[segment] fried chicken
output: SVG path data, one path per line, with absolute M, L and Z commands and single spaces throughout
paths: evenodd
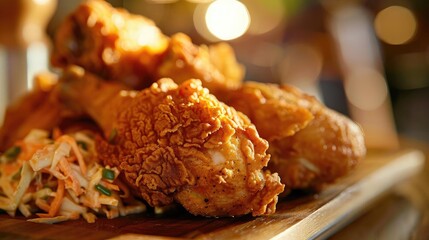
M 172 36 L 169 45 L 165 58 L 157 70 L 156 76 L 159 78 L 168 77 L 174 79 L 174 82 L 181 83 L 191 78 L 195 78 L 199 79 L 203 82 L 203 86 L 207 88 L 212 92 L 224 89 L 235 89 L 239 87 L 244 76 L 244 67 L 237 63 L 233 50 L 228 44 L 222 43 L 208 47 L 204 45 L 200 46 L 194 45 L 189 37 L 184 34 L 180 33 Z
M 305 94 L 293 87 L 285 85 L 281 86 L 251 82 L 246 82 L 239 90 L 220 93 L 218 97 L 231 106 L 247 115 L 255 125 L 262 137 L 268 139 L 270 146 L 268 151 L 272 156 L 268 168 L 273 171 L 278 172 L 287 190 L 296 189 L 306 189 L 311 188 L 318 189 L 323 186 L 350 172 L 365 155 L 366 151 L 362 130 L 352 121 L 346 117 L 324 106 L 314 98 Z
M 153 76 L 155 69 L 159 64 L 168 45 L 168 37 L 162 34 L 152 21 L 142 16 L 128 13 L 126 10 L 113 8 L 109 3 L 99 0 L 89 0 L 80 5 L 61 25 L 58 29 L 54 41 L 54 51 L 52 55 L 52 65 L 59 67 L 65 67 L 71 64 L 79 65 L 105 79 L 121 81 L 133 88 L 139 89 L 150 86 L 153 81 Z
M 259 137 L 257 131 L 246 116 L 220 102 L 204 88 L 199 80 L 188 80 L 177 86 L 171 79 L 160 79 L 149 88 L 139 92 L 133 91 L 120 91 L 120 86 L 104 82 L 78 68 L 69 71 L 62 83 L 64 87 L 64 95 L 87 111 L 103 129 L 106 136 L 98 140 L 97 147 L 100 159 L 107 165 L 118 167 L 123 173 L 125 181 L 145 200 L 152 206 L 164 206 L 176 201 L 193 214 L 207 216 L 233 216 L 251 213 L 255 216 L 274 212 L 278 194 L 284 190 L 277 174 L 261 170 L 268 162 L 269 156 L 266 152 L 268 145 L 267 141 Z
M 65 67 L 72 64 L 80 66 L 104 79 L 119 81 L 131 88 L 139 90 L 149 86 L 162 77 L 173 78 L 178 84 L 191 78 L 201 79 L 203 85 L 213 91 L 220 89 L 237 88 L 243 79 L 244 73 L 244 67 L 237 63 L 233 50 L 227 43 L 222 43 L 211 46 L 197 46 L 193 44 L 189 37 L 182 33 L 175 35 L 170 39 L 161 32 L 152 21 L 139 15 L 130 14 L 123 9 L 115 9 L 106 2 L 98 0 L 89 0 L 80 5 L 59 27 L 55 37 L 52 64 L 58 67 Z

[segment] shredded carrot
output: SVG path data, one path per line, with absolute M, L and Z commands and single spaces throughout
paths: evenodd
M 83 157 L 75 140 L 71 137 L 67 135 L 63 135 L 57 140 L 60 141 L 64 141 L 70 144 L 76 157 L 77 157 L 79 165 L 83 174 L 86 174 L 86 170 L 87 170 L 85 161 L 84 161 Z
M 0 162 L 0 178 L 1 182 L 0 191 L 1 198 L 12 202 L 6 206 L 1 205 L 0 209 L 8 209 L 14 206 L 15 212 L 7 212 L 11 215 L 15 215 L 16 206 L 20 205 L 18 209 L 25 217 L 35 213 L 39 218 L 29 220 L 34 222 L 53 223 L 73 219 L 77 219 L 81 216 L 89 222 L 94 222 L 96 218 L 94 213 L 104 213 L 108 218 L 112 218 L 146 210 L 145 206 L 133 198 L 128 187 L 119 178 L 103 177 L 102 172 L 104 168 L 109 169 L 114 172 L 115 177 L 119 175 L 119 170 L 108 166 L 104 167 L 98 163 L 96 155 L 93 148 L 88 149 L 90 154 L 82 154 L 81 149 L 78 145 L 76 139 L 71 136 L 63 135 L 59 129 L 54 129 L 51 140 L 47 134 L 41 135 L 30 135 L 15 144 L 21 150 L 15 161 Z M 112 195 L 108 197 L 100 194 L 94 186 L 102 185 L 107 191 L 111 191 Z M 31 180 L 27 189 L 22 190 L 21 179 Z M 124 204 L 121 199 L 127 198 L 127 205 L 134 211 L 125 211 Z M 23 165 L 27 168 L 33 168 L 33 171 L 18 171 Z M 70 195 L 74 204 L 65 201 L 66 195 Z M 39 213 L 33 212 L 37 209 L 28 206 L 37 206 Z M 70 208 L 78 208 L 78 210 L 64 210 Z M 41 151 L 39 155 L 33 156 L 37 151 Z M 24 193 L 27 197 L 21 202 Z M 36 165 L 30 165 L 29 160 Z
M 44 211 L 46 212 L 50 212 L 49 211 L 50 206 L 45 202 L 47 201 L 37 198 L 39 199 L 36 199 L 35 203 L 37 207 L 38 207 Z
M 120 189 L 118 185 L 110 183 L 110 182 L 103 180 L 102 181 L 102 185 L 103 185 L 108 188 L 115 191 L 119 191 Z
M 64 196 L 65 188 L 65 184 L 63 180 L 58 180 L 58 185 L 56 194 L 54 199 L 51 204 L 48 214 L 51 218 L 52 217 L 56 216 L 59 210 L 63 200 Z
M 82 192 L 82 190 L 78 181 L 75 176 L 74 176 L 70 166 L 70 163 L 64 158 L 62 158 L 59 163 L 59 169 L 63 172 L 65 177 L 66 177 L 65 182 L 66 188 L 68 188 L 72 189 L 75 193 L 75 194 L 79 196 Z
M 73 162 L 78 158 L 75 156 L 70 156 L 72 157 L 68 157 L 66 158 L 68 162 Z

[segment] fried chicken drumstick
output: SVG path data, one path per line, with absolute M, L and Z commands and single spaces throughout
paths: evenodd
M 104 82 L 80 69 L 67 71 L 62 81 L 66 98 L 85 109 L 103 129 L 108 140 L 99 139 L 97 146 L 100 159 L 107 165 L 118 167 L 122 172 L 127 183 L 144 199 L 152 206 L 164 206 L 176 201 L 193 214 L 207 216 L 233 216 L 251 213 L 255 216 L 274 212 L 278 194 L 284 190 L 278 176 L 267 171 L 260 171 L 267 163 L 270 157 L 266 153 L 269 144 L 257 134 L 256 130 L 247 117 L 222 103 L 201 86 L 201 82 L 197 80 L 186 81 L 179 86 L 170 79 L 162 79 L 155 83 L 151 87 L 140 92 L 130 91 L 120 91 L 120 86 Z
M 261 136 L 269 141 L 270 146 L 268 151 L 272 156 L 268 168 L 274 172 L 278 172 L 287 191 L 293 189 L 305 189 L 312 188 L 317 189 L 327 183 L 332 182 L 338 178 L 349 173 L 366 154 L 366 150 L 362 131 L 354 122 L 338 113 L 329 109 L 312 97 L 305 94 L 293 87 L 284 85 L 265 84 L 253 82 L 246 82 L 239 90 L 220 93 L 217 97 L 231 106 L 247 115 L 255 125 Z
M 99 0 L 87 0 L 63 22 L 56 33 L 52 58 L 52 65 L 59 67 L 65 67 L 71 64 L 80 66 L 104 79 L 119 81 L 134 89 L 142 89 L 149 86 L 162 77 L 173 78 L 177 83 L 181 83 L 191 78 L 201 79 L 203 86 L 209 88 L 211 92 L 218 89 L 237 88 L 243 79 L 245 69 L 236 61 L 234 52 L 228 44 L 222 43 L 208 47 L 203 45 L 199 46 L 194 45 L 189 37 L 184 34 L 176 34 L 170 39 L 161 32 L 152 21 L 141 16 L 132 14 L 123 9 L 116 9 L 106 2 Z

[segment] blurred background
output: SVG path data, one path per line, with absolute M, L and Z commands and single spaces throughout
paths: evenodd
M 397 132 L 403 137 L 429 142 L 429 1 L 421 0 L 244 0 L 110 0 L 111 5 L 125 8 L 133 13 L 140 14 L 152 19 L 167 36 L 181 31 L 191 36 L 195 44 L 210 44 L 225 40 L 235 49 L 238 60 L 246 67 L 246 80 L 294 85 L 315 96 L 331 108 L 349 116 L 362 125 L 365 131 L 368 145 L 377 148 L 395 148 L 398 144 Z M 19 95 L 23 85 L 29 89 L 34 73 L 49 67 L 49 54 L 50 40 L 59 24 L 69 12 L 73 11 L 81 1 L 57 0 L 26 0 L 14 1 L 0 0 L 0 104 L 0 113 L 4 112 L 6 102 L 10 102 Z M 13 26 L 5 21 L 21 14 L 26 11 L 30 23 Z M 8 34 L 22 35 L 22 41 L 8 41 Z M 25 81 L 14 89 L 13 84 L 20 81 Z

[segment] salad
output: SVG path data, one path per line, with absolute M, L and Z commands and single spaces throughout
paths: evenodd
M 118 177 L 119 173 L 118 169 L 107 166 L 102 166 L 97 160 L 94 140 L 94 136 L 91 132 L 81 131 L 70 134 L 64 134 L 56 128 L 52 134 L 43 130 L 34 129 L 22 140 L 0 155 L 0 209 L 6 211 L 9 215 L 14 216 L 19 212 L 33 222 L 50 223 L 55 223 L 83 217 L 89 223 L 95 222 L 97 216 L 104 216 L 108 219 L 146 211 L 146 205 L 132 196 L 129 189 Z

